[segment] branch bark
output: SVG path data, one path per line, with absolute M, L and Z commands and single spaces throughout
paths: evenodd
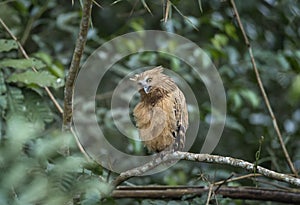
M 87 37 L 87 33 L 89 28 L 91 13 L 93 1 L 91 0 L 85 0 L 83 6 L 82 17 L 80 25 L 79 35 L 77 39 L 71 63 L 68 74 L 66 80 L 64 94 L 64 104 L 63 125 L 63 130 L 68 131 L 70 131 L 71 127 L 72 119 L 73 112 L 72 111 L 73 100 L 72 102 L 73 94 L 73 90 L 76 77 L 79 71 L 80 62 L 84 49 Z
M 251 60 L 252 65 L 255 73 L 258 84 L 264 100 L 266 104 L 267 108 L 272 119 L 273 125 L 279 140 L 282 149 L 288 164 L 291 170 L 294 174 L 294 175 L 298 177 L 298 173 L 294 166 L 286 148 L 286 147 L 282 138 L 282 135 L 279 128 L 276 117 L 275 116 L 271 106 L 267 95 L 265 90 L 258 70 L 256 64 L 253 54 L 251 45 L 249 41 L 246 33 L 242 23 L 237 9 L 234 0 L 230 0 L 230 1 L 239 26 L 243 35 Z
M 287 191 L 275 189 L 268 189 L 249 187 L 221 187 L 219 188 L 215 186 L 211 189 L 210 187 L 196 186 L 137 186 L 131 187 L 125 186 L 121 186 L 112 192 L 112 197 L 117 198 L 136 198 L 159 199 L 180 199 L 185 196 L 200 197 L 207 194 L 210 190 L 215 194 L 218 194 L 227 197 L 237 199 L 246 199 L 255 200 L 270 201 L 288 203 L 300 203 L 300 192 L 294 191 Z
M 177 152 L 169 153 L 165 154 L 162 158 L 158 157 L 142 166 L 129 170 L 120 174 L 112 183 L 113 186 L 117 186 L 128 179 L 135 176 L 141 176 L 141 175 L 163 163 L 175 160 L 186 160 L 190 161 L 203 162 L 220 164 L 229 165 L 235 167 L 241 168 L 250 172 L 253 172 L 255 168 L 255 172 L 264 176 L 270 178 L 288 183 L 292 185 L 299 186 L 300 188 L 300 179 L 286 174 L 276 172 L 265 168 L 260 166 L 256 166 L 249 162 L 240 159 L 236 159 L 231 157 L 225 157 L 216 155 L 204 154 L 198 154 L 186 152 L 181 152 Z

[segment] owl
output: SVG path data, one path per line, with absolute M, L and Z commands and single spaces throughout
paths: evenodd
M 173 151 L 183 150 L 185 142 L 185 136 L 188 125 L 188 114 L 185 96 L 175 83 L 173 79 L 167 75 L 163 74 L 163 68 L 162 65 L 138 74 L 129 79 L 134 81 L 137 85 L 140 96 L 140 101 L 133 110 L 133 114 L 140 137 L 150 152 L 157 152 L 175 150 Z

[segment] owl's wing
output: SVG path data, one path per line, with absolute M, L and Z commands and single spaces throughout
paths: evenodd
M 185 98 L 182 92 L 178 89 L 177 92 L 174 93 L 174 113 L 176 121 L 176 129 L 174 132 L 175 141 L 174 148 L 175 151 L 179 150 L 183 150 L 185 143 L 185 136 L 186 130 L 188 126 L 188 116 L 187 109 L 186 105 Z
M 149 127 L 144 129 L 143 132 L 147 135 L 147 139 L 150 140 L 155 138 L 159 136 L 163 131 L 166 126 L 167 116 L 165 112 L 162 108 L 158 107 L 153 107 L 152 110 L 152 116 Z
M 165 111 L 162 108 L 158 107 L 153 107 L 150 111 L 150 109 L 143 106 L 141 105 L 143 104 L 138 104 L 134 110 L 134 114 L 137 125 L 139 129 L 139 133 L 142 140 L 151 140 L 155 138 L 161 134 L 166 125 L 167 120 Z

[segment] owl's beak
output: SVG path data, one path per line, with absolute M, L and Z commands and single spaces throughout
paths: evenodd
M 138 83 L 143 89 L 146 94 L 148 94 L 149 93 L 152 86 L 148 85 L 148 84 L 144 79 L 143 81 L 139 81 Z
M 151 86 L 145 85 L 143 88 L 146 94 L 148 94 L 150 90 Z

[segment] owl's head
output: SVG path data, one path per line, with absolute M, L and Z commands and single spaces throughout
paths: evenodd
M 162 75 L 163 68 L 161 65 L 150 70 L 148 70 L 142 73 L 138 74 L 131 78 L 129 79 L 136 82 L 139 88 L 139 90 L 141 89 L 147 94 L 151 93 L 154 89 L 158 87 L 162 87 L 162 82 L 167 76 L 163 74 Z

